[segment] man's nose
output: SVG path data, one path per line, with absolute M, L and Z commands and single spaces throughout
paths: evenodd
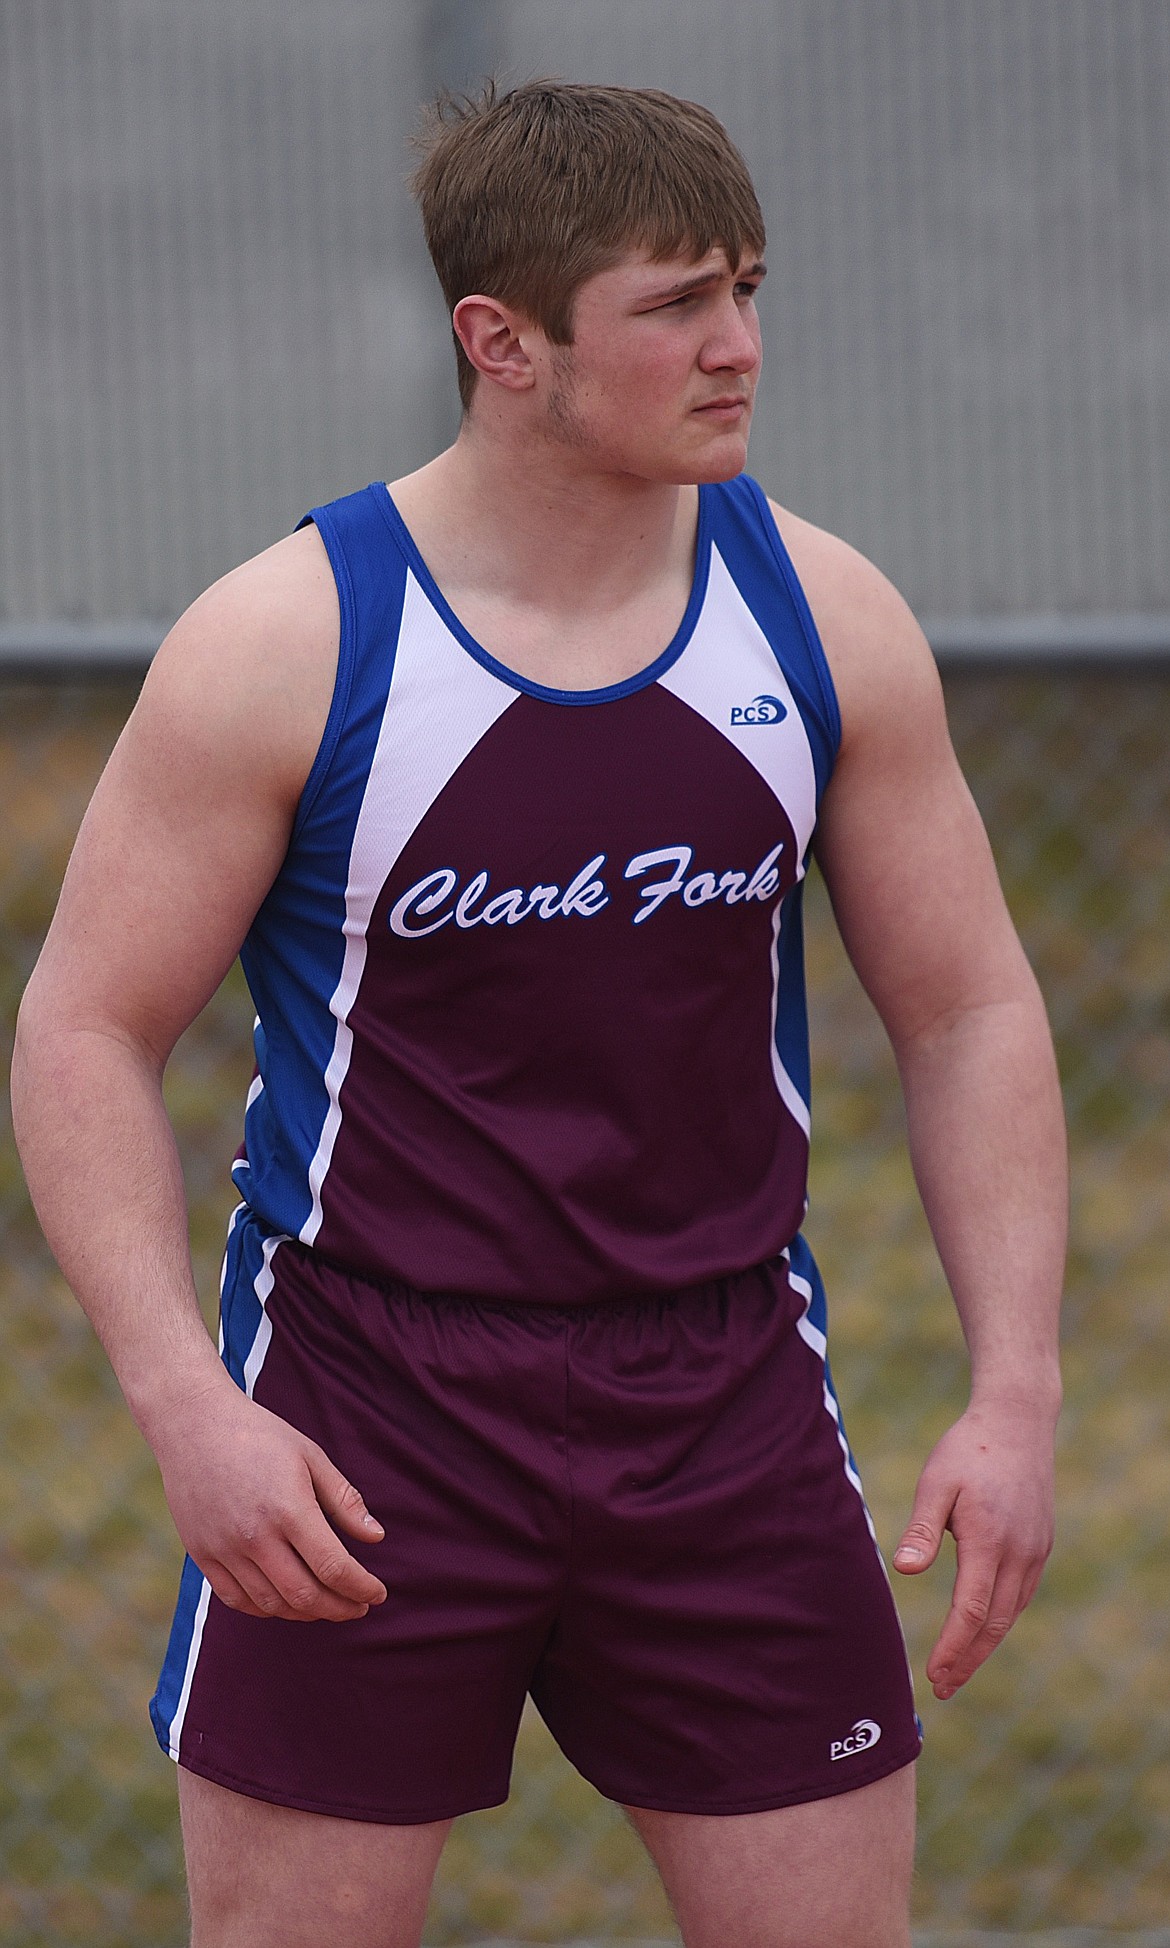
M 721 315 L 719 329 L 713 332 L 703 348 L 700 363 L 704 370 L 729 369 L 746 376 L 758 366 L 761 354 L 758 330 L 754 328 L 754 319 L 744 315 L 732 300 L 727 311 Z

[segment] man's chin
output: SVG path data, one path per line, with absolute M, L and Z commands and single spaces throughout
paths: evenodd
M 639 459 L 620 469 L 648 481 L 679 486 L 720 483 L 734 478 L 743 471 L 747 459 L 748 439 L 746 433 L 726 433 L 719 439 L 705 441 L 701 450 L 683 451 L 664 449 L 656 456 L 644 453 Z
M 736 458 L 719 464 L 713 461 L 706 471 L 696 473 L 692 477 L 697 484 L 715 484 L 733 479 L 743 472 L 747 459 L 747 449 L 745 444 Z
M 746 465 L 748 443 L 746 438 L 722 441 L 709 452 L 695 459 L 687 469 L 676 476 L 676 484 L 715 484 L 731 480 L 740 474 Z

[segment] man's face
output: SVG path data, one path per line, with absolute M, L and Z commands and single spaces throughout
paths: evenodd
M 726 480 L 743 470 L 761 353 L 760 329 L 754 298 L 765 269 L 754 253 L 732 268 L 721 247 L 699 260 L 680 258 L 655 263 L 639 251 L 588 280 L 580 289 L 573 311 L 573 344 L 562 347 L 542 341 L 548 436 L 579 453 L 587 466 L 672 483 Z

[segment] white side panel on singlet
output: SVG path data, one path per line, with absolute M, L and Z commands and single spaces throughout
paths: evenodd
M 717 548 L 712 546 L 707 597 L 689 643 L 677 661 L 658 679 L 660 685 L 694 708 L 746 758 L 781 803 L 793 828 L 798 851 L 796 877 L 802 876 L 804 855 L 812 835 L 816 813 L 816 780 L 813 756 L 800 711 L 772 647 L 739 590 Z M 732 722 L 732 711 L 749 706 L 762 695 L 777 699 L 785 713 L 779 721 Z
M 354 833 L 346 888 L 345 951 L 340 979 L 329 1006 L 337 1021 L 333 1051 L 325 1075 L 329 1105 L 309 1174 L 312 1208 L 299 1234 L 302 1242 L 312 1244 L 322 1223 L 322 1193 L 341 1122 L 340 1096 L 353 1048 L 348 1018 L 359 990 L 366 959 L 366 932 L 375 903 L 390 870 L 437 796 L 488 729 L 516 699 L 518 692 L 478 663 L 452 635 L 412 574 L 408 571 L 392 679 Z
M 676 663 L 659 678 L 660 685 L 696 710 L 736 748 L 772 790 L 793 828 L 797 850 L 794 873 L 799 882 L 816 818 L 816 777 L 812 752 L 801 714 L 775 653 L 735 583 L 717 548 L 712 546 L 708 595 L 690 642 Z M 781 1060 L 773 1032 L 771 1047 L 772 1070 L 779 1096 L 807 1138 L 810 1130 L 810 1110 Z M 784 714 L 775 720 L 732 721 L 734 715 L 762 698 L 776 699 Z M 781 909 L 776 910 L 772 954 L 774 1027 L 779 1003 L 778 937 Z

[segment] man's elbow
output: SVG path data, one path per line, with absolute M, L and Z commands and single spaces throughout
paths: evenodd
M 45 1074 L 45 1057 L 51 1046 L 51 1037 L 34 976 L 22 1000 L 17 1016 L 10 1073 L 10 1099 L 13 1133 L 17 1151 L 27 1176 L 38 1122 L 37 1108 L 49 1097 L 51 1087 Z
M 1052 1040 L 1045 1004 L 1030 966 L 1024 960 L 1011 979 L 935 998 L 933 1006 L 921 1005 L 887 1026 L 899 1068 L 938 1056 L 942 1051 L 976 1045 L 1019 1057 L 1025 1051 L 1051 1056 Z
M 46 1108 L 61 1096 L 61 1067 L 69 1061 L 70 1018 L 60 999 L 39 968 L 34 971 L 23 996 L 17 1016 L 11 1070 L 11 1100 L 14 1135 L 22 1156 L 33 1125 L 41 1120 Z

